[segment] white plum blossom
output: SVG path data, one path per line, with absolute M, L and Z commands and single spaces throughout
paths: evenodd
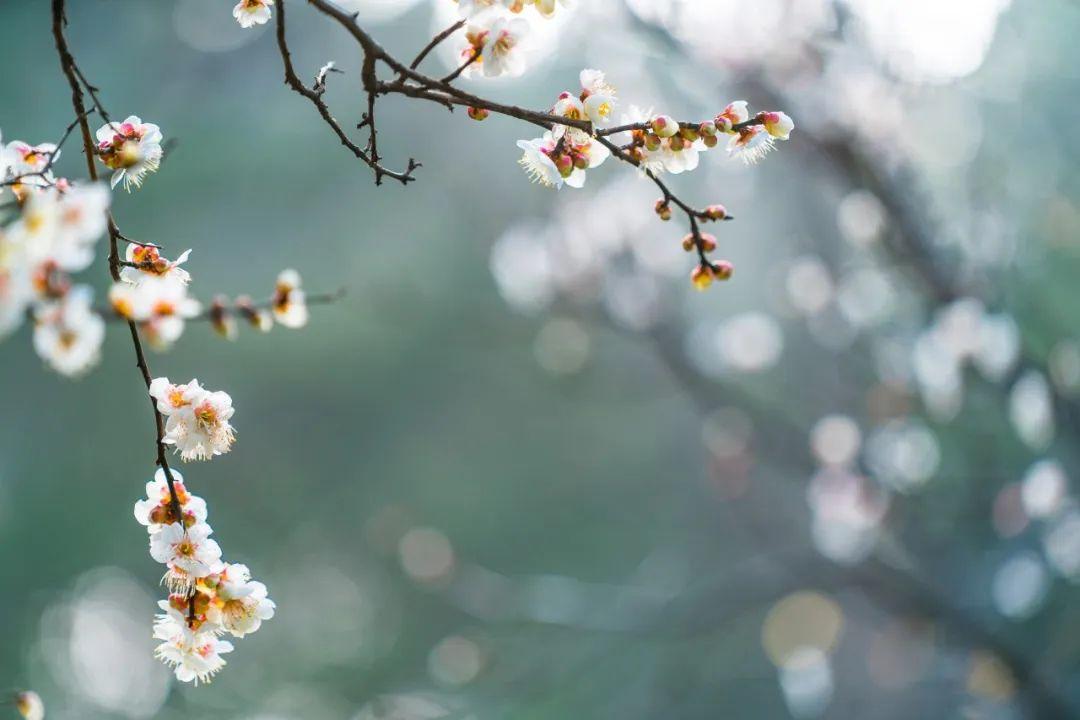
M 111 122 L 98 129 L 96 136 L 98 143 L 98 154 L 106 166 L 115 171 L 109 184 L 113 187 L 122 182 L 124 189 L 130 191 L 132 186 L 140 187 L 146 174 L 157 170 L 163 155 L 162 143 L 162 134 L 157 124 L 145 123 L 137 116 L 130 116 L 121 123 Z
M 61 151 L 54 143 L 46 143 L 31 145 L 22 141 L 13 141 L 4 148 L 4 159 L 8 166 L 7 171 L 14 177 L 34 175 L 23 179 L 26 184 L 39 187 L 51 185 L 53 181 L 53 176 L 49 168 L 59 158 Z
M 604 72 L 593 69 L 583 69 L 579 77 L 582 88 L 582 101 L 585 114 L 594 125 L 603 125 L 610 122 L 617 99 L 617 93 L 614 87 L 607 83 Z
M 275 0 L 241 0 L 234 7 L 232 12 L 233 16 L 242 28 L 249 28 L 267 23 L 271 18 L 272 14 L 271 7 Z
M 36 311 L 33 341 L 35 351 L 56 372 L 69 377 L 76 377 L 84 373 L 98 363 L 105 332 L 104 320 L 92 310 L 92 290 L 87 286 L 80 286 L 70 290 L 62 300 L 42 304 Z
M 172 614 L 159 615 L 154 625 L 154 638 L 164 641 L 155 649 L 155 655 L 168 665 L 174 668 L 176 678 L 183 682 L 209 682 L 227 663 L 221 656 L 235 649 L 231 642 L 219 639 L 213 632 L 201 632 L 193 630 Z
M 0 339 L 20 326 L 25 318 L 26 310 L 34 296 L 34 289 L 29 270 L 26 266 L 24 249 L 22 245 L 16 242 L 0 226 Z
M 467 28 L 467 37 L 470 44 L 463 52 L 464 59 L 468 60 L 479 52 L 479 58 L 472 64 L 472 68 L 479 68 L 485 77 L 497 77 L 503 75 L 517 76 L 524 70 L 524 64 L 520 49 L 521 42 L 529 30 L 528 22 L 519 18 L 510 18 L 497 13 L 485 13 L 476 18 L 474 23 Z
M 555 146 L 555 142 L 549 139 L 551 133 L 547 133 L 544 138 L 529 140 L 519 140 L 517 146 L 525 152 L 519 161 L 532 181 L 550 187 L 561 187 L 564 181 L 559 169 L 551 158 L 551 154 Z
M 185 385 L 173 385 L 165 378 L 158 378 L 152 381 L 149 392 L 154 399 L 160 412 L 167 417 L 164 442 L 175 446 L 184 461 L 197 460 L 206 460 L 229 451 L 234 440 L 234 431 L 229 421 L 234 413 L 231 397 L 225 392 L 213 392 L 203 389 L 195 379 Z
M 762 125 L 746 127 L 732 136 L 726 149 L 731 157 L 740 159 L 747 164 L 755 164 L 773 150 L 775 145 L 773 136 Z
M 564 184 L 574 188 L 582 188 L 585 182 L 587 169 L 598 167 L 610 156 L 610 151 L 600 142 L 588 139 L 584 142 L 578 142 L 575 134 L 566 134 L 561 143 L 550 130 L 541 138 L 518 141 L 517 145 L 525 152 L 519 162 L 533 181 L 551 187 L 561 188 Z
M 293 269 L 288 269 L 281 272 L 277 279 L 272 305 L 274 317 L 281 325 L 290 328 L 300 328 L 307 324 L 309 315 L 304 292 L 301 288 L 301 279 L 297 271 Z
M 172 280 L 186 286 L 190 281 L 190 274 L 180 266 L 186 262 L 192 250 L 186 250 L 174 261 L 170 261 L 161 255 L 158 248 L 151 245 L 144 245 L 136 243 L 129 243 L 125 253 L 126 261 L 139 267 L 125 267 L 121 269 L 121 279 L 129 283 L 137 284 L 148 276 Z
M 221 570 L 221 550 L 217 542 L 210 538 L 212 528 L 204 522 L 187 527 L 180 523 L 166 524 L 156 532 L 150 534 L 150 555 L 156 561 L 166 565 L 168 569 L 166 580 L 171 589 L 184 589 L 192 587 L 194 581 Z
M 44 720 L 45 716 L 45 707 L 41 698 L 36 692 L 30 691 L 22 691 L 15 694 L 14 703 L 16 709 L 25 720 Z
M 211 592 L 206 614 L 208 620 L 236 637 L 241 638 L 258 630 L 264 620 L 271 619 L 275 612 L 275 603 L 267 597 L 267 588 L 263 583 L 251 580 L 250 573 L 246 565 L 238 564 L 226 564 L 225 568 L 219 573 L 207 578 L 200 583 L 200 590 L 206 589 Z
M 780 140 L 788 140 L 795 126 L 793 121 L 786 113 L 780 112 L 770 112 L 763 115 L 763 125 L 768 133 L 773 137 Z
M 149 533 L 156 533 L 165 526 L 176 522 L 171 504 L 171 498 L 164 470 L 160 468 L 156 471 L 154 479 L 146 484 L 146 499 L 137 501 L 134 507 L 134 516 L 139 523 L 147 527 Z M 186 490 L 181 472 L 169 469 L 185 526 L 206 522 L 207 510 L 205 500 L 191 494 Z
M 201 310 L 201 304 L 189 296 L 187 287 L 179 278 L 181 273 L 186 275 L 185 271 L 180 270 L 172 272 L 172 277 L 148 273 L 136 284 L 123 281 L 114 284 L 109 290 L 109 301 L 115 312 L 122 317 L 140 323 L 152 345 L 158 348 L 168 347 L 180 337 L 184 329 L 186 320 L 197 316 Z

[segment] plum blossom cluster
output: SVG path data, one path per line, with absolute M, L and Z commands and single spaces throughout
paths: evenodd
M 761 112 L 751 117 L 746 101 L 732 102 L 711 120 L 699 123 L 679 122 L 669 115 L 655 114 L 632 107 L 618 128 L 609 127 L 619 96 L 600 70 L 586 69 L 580 73 L 580 92 L 562 92 L 550 111 L 551 115 L 567 119 L 568 125 L 558 124 L 539 138 L 517 142 L 523 154 L 519 162 L 532 180 L 546 186 L 581 188 L 584 184 L 587 170 L 599 166 L 613 154 L 637 167 L 660 187 L 665 195 L 655 203 L 655 211 L 662 220 L 671 220 L 673 204 L 686 213 L 690 221 L 690 230 L 681 243 L 687 252 L 697 252 L 699 261 L 691 273 L 692 284 L 698 289 L 705 289 L 715 281 L 730 279 L 735 268 L 727 261 L 712 261 L 707 256 L 717 248 L 716 236 L 700 231 L 699 223 L 727 220 L 730 216 L 722 205 L 711 205 L 701 210 L 694 209 L 677 199 L 657 177 L 663 173 L 678 174 L 696 169 L 702 152 L 717 147 L 722 136 L 727 136 L 727 153 L 752 165 L 774 149 L 776 141 L 787 140 L 795 126 L 791 118 L 782 112 Z M 484 119 L 487 115 L 472 107 L 470 114 L 475 119 Z M 607 138 L 624 136 L 617 145 Z
M 186 320 L 197 317 L 201 311 L 201 304 L 187 294 L 191 276 L 182 266 L 191 254 L 189 249 L 172 261 L 162 255 L 157 247 L 129 242 L 126 250 L 125 265 L 120 273 L 121 279 L 110 288 L 109 301 L 112 309 L 119 317 L 137 323 L 152 347 L 159 350 L 168 349 L 182 336 Z
M 63 375 L 78 376 L 97 364 L 104 335 L 104 322 L 92 309 L 93 291 L 88 285 L 73 284 L 71 276 L 86 269 L 93 262 L 95 246 L 106 230 L 110 195 L 107 188 L 95 183 L 76 185 L 53 174 L 52 167 L 61 150 L 54 144 L 31 145 L 19 140 L 0 146 L 0 201 L 10 187 L 8 212 L 0 217 L 0 338 L 10 334 L 29 318 L 33 324 L 33 347 L 48 366 Z
M 163 467 L 158 469 L 153 480 L 146 485 L 146 499 L 136 502 L 133 515 L 148 530 L 150 555 L 166 567 L 163 582 L 170 591 L 169 596 L 159 602 L 161 613 L 156 616 L 153 627 L 154 638 L 160 641 L 155 651 L 156 656 L 174 669 L 177 679 L 183 682 L 207 682 L 226 665 L 223 655 L 233 650 L 233 644 L 222 636 L 241 638 L 258 630 L 263 621 L 273 617 L 276 605 L 268 598 L 265 584 L 253 580 L 246 565 L 223 562 L 220 545 L 211 538 L 213 531 L 207 522 L 206 501 L 188 492 L 181 473 Z
M 173 384 L 165 377 L 153 379 L 149 388 L 149 394 L 154 399 L 158 412 L 166 418 L 165 432 L 163 442 L 174 447 L 184 461 L 207 460 L 230 451 L 235 438 L 235 433 L 230 421 L 234 413 L 231 396 L 222 391 L 211 391 L 204 389 L 195 378 L 186 384 Z
M 521 17 L 515 17 L 529 8 L 534 9 L 542 18 L 553 18 L 558 5 L 568 5 L 566 0 L 479 0 L 456 0 L 462 17 L 466 23 L 464 44 L 459 53 L 462 63 L 460 73 L 466 75 L 481 75 L 485 77 L 518 76 L 524 71 L 523 53 L 531 27 L 530 23 Z

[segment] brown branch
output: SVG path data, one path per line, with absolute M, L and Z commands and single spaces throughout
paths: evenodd
M 52 31 L 62 70 L 72 91 L 72 104 L 81 132 L 89 177 L 96 182 L 99 178 L 95 162 L 95 147 L 87 120 L 88 115 L 80 82 L 83 77 L 69 48 L 64 33 L 65 19 L 65 0 L 52 0 Z M 183 523 L 182 507 L 175 489 L 173 476 L 168 464 L 164 439 L 164 420 L 153 397 L 149 397 L 155 420 L 157 465 L 162 469 L 170 494 L 170 507 L 177 522 Z M 108 230 L 110 246 L 109 263 L 110 275 L 115 282 L 120 280 L 119 270 L 120 266 L 117 242 L 122 236 L 111 213 L 108 214 Z M 136 363 L 148 392 L 153 379 L 146 360 L 137 326 L 133 321 L 128 323 L 136 358 Z M 89 91 L 101 117 L 108 117 L 93 91 Z
M 410 64 L 410 69 L 416 70 L 429 53 L 433 51 L 436 47 L 466 25 L 466 20 L 460 20 L 438 34 L 422 49 Z
M 334 117 L 322 97 L 322 90 L 313 90 L 307 87 L 297 74 L 293 65 L 286 37 L 286 22 L 285 3 L 278 3 L 276 17 L 276 30 L 277 44 L 284 66 L 285 82 L 292 89 L 313 103 L 323 119 L 330 127 L 344 146 L 375 172 L 377 183 L 384 176 L 391 177 L 404 185 L 414 180 L 413 173 L 421 165 L 411 158 L 406 169 L 400 172 L 391 170 L 381 165 L 374 153 L 373 141 L 371 155 L 351 140 Z

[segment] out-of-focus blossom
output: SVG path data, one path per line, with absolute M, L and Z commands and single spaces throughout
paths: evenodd
M 301 287 L 301 279 L 299 273 L 291 268 L 281 272 L 277 279 L 272 305 L 275 320 L 280 324 L 289 328 L 300 328 L 307 324 L 309 315 L 305 299 L 305 294 Z
M 14 700 L 15 708 L 25 720 L 44 720 L 45 716 L 45 707 L 41 698 L 36 692 L 27 690 L 16 693 Z
M 275 0 L 241 0 L 234 7 L 232 12 L 233 16 L 242 28 L 249 28 L 267 23 L 271 19 L 272 13 L 271 7 Z
M 104 320 L 92 309 L 92 290 L 87 286 L 79 286 L 70 291 L 62 300 L 44 304 L 35 311 L 33 341 L 36 352 L 56 372 L 71 377 L 82 375 L 98 363 L 105 332 Z

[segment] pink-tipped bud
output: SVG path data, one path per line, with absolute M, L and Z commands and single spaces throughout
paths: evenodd
M 718 204 L 714 204 L 705 208 L 703 212 L 705 217 L 710 220 L 716 221 L 725 219 L 727 216 L 726 208 L 722 205 Z
M 490 111 L 485 108 L 473 107 L 470 106 L 467 110 L 468 117 L 477 121 L 482 121 L 490 116 Z
M 679 131 L 679 123 L 673 118 L 666 115 L 662 115 L 654 118 L 651 122 L 651 128 L 659 137 L 666 138 L 674 136 Z
M 727 134 L 733 133 L 733 124 L 731 119 L 720 113 L 714 120 L 715 125 L 718 131 Z
M 575 153 L 573 156 L 573 162 L 575 168 L 584 170 L 588 168 L 589 160 L 584 154 L 580 153 Z
M 569 177 L 574 172 L 574 162 L 568 155 L 562 154 L 553 158 L 557 169 L 564 179 Z
M 657 200 L 654 209 L 656 213 L 662 221 L 667 221 L 671 219 L 672 213 L 670 206 L 663 198 Z
M 730 261 L 722 260 L 712 264 L 713 275 L 718 280 L 725 281 L 731 278 L 734 271 L 734 266 Z
M 713 271 L 711 267 L 704 265 L 698 265 L 693 270 L 690 277 L 692 283 L 697 290 L 702 291 L 708 288 L 713 283 Z

